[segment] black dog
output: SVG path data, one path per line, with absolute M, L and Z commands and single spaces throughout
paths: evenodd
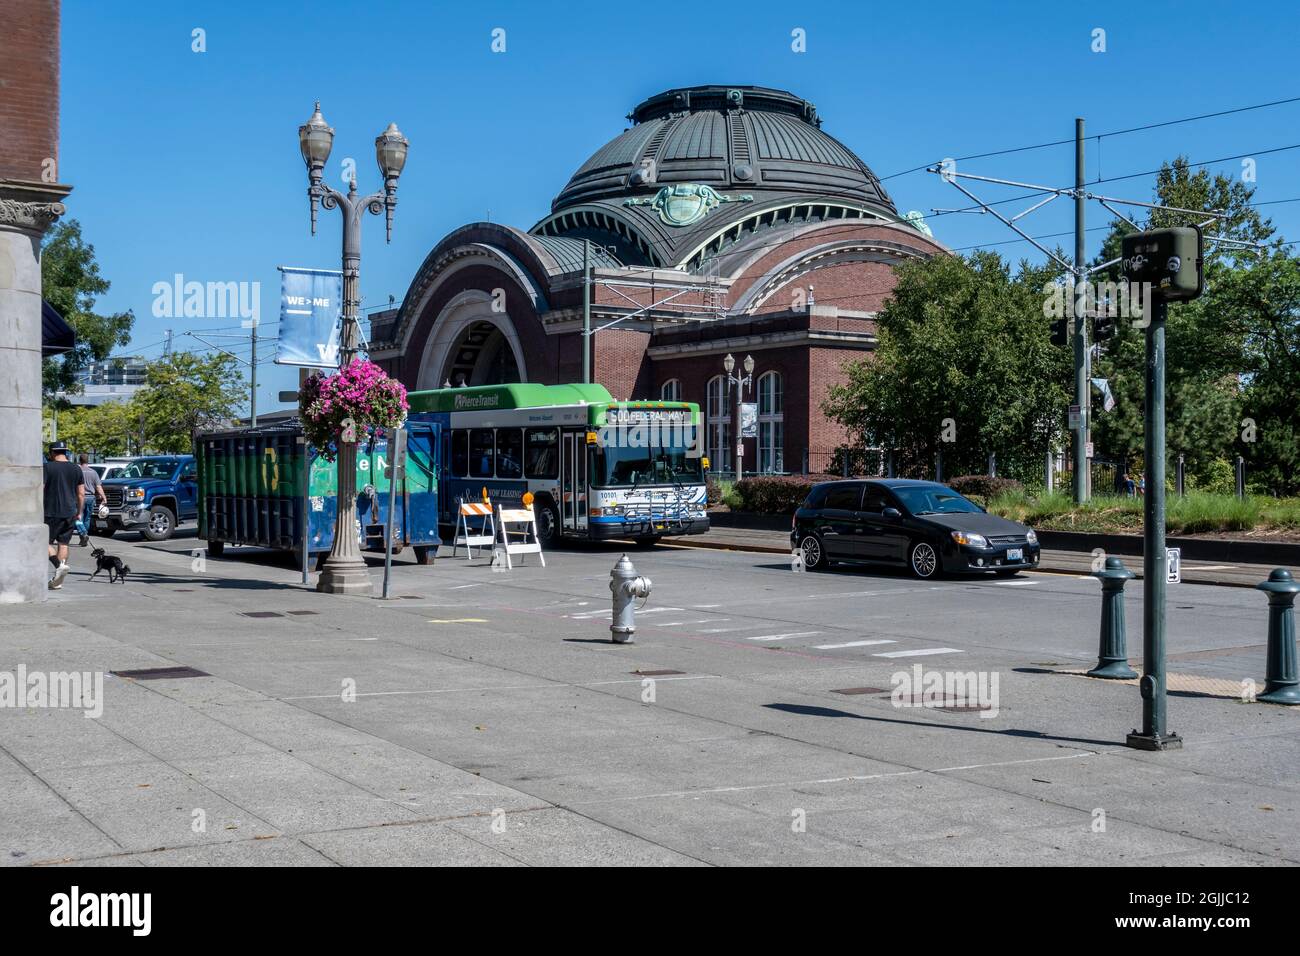
M 106 554 L 104 548 L 94 548 L 91 553 L 96 560 L 97 568 L 90 576 L 90 581 L 101 571 L 108 571 L 110 584 L 120 580 L 124 583 L 126 575 L 132 570 L 123 563 L 119 557 Z

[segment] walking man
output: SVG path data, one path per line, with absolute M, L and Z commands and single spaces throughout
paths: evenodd
M 85 502 L 85 481 L 80 467 L 69 460 L 67 447 L 59 440 L 49 447 L 49 460 L 44 463 L 44 507 L 45 521 L 49 530 L 49 560 L 55 571 L 48 584 L 50 590 L 60 589 L 69 571 L 67 562 L 68 546 Z
M 106 504 L 106 494 L 103 489 L 101 479 L 97 471 L 89 466 L 87 454 L 81 453 L 78 458 L 85 486 L 85 506 L 81 513 L 85 529 L 80 538 L 79 547 L 86 547 L 88 543 L 90 530 L 92 526 L 92 516 L 99 504 Z

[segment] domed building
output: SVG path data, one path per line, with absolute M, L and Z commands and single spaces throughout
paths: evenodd
M 630 126 L 588 158 L 554 199 L 549 214 L 527 231 L 483 221 L 453 230 L 426 256 L 399 308 L 372 317 L 371 357 L 413 389 L 526 381 L 550 384 L 583 381 L 584 248 L 590 261 L 590 375 L 619 399 L 672 399 L 698 402 L 705 411 L 710 458 L 716 470 L 734 469 L 734 393 L 729 394 L 723 357 L 733 354 L 740 377 L 746 355 L 755 363 L 745 401 L 758 403 L 755 436 L 745 440 L 745 472 L 819 470 L 844 436 L 819 410 L 829 386 L 843 380 L 842 364 L 870 353 L 876 344 L 873 317 L 894 285 L 894 264 L 943 251 L 917 213 L 901 214 L 873 172 L 855 153 L 824 130 L 814 105 L 787 92 L 757 87 L 702 86 L 670 90 L 641 102 L 629 116 Z

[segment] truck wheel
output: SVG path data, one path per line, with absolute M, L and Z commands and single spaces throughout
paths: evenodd
M 109 538 L 113 538 L 115 532 L 115 528 L 107 527 L 98 530 L 92 529 L 91 534 L 98 537 Z
M 214 558 L 219 558 L 223 556 L 225 547 L 225 542 L 220 540 L 209 540 L 206 547 L 207 556 Z
M 435 557 L 435 549 L 432 547 L 414 546 L 415 563 L 419 565 L 430 565 L 434 563 Z
M 175 514 L 168 507 L 155 505 L 150 508 L 149 518 L 142 532 L 145 539 L 152 541 L 163 541 L 170 538 L 176 526 Z

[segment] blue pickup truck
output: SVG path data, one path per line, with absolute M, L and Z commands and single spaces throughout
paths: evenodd
M 107 500 L 108 516 L 94 518 L 92 533 L 110 537 L 118 531 L 139 531 L 147 540 L 160 541 L 170 538 L 180 522 L 197 519 L 198 486 L 196 459 L 191 455 L 137 457 L 130 459 L 114 477 L 102 482 Z

